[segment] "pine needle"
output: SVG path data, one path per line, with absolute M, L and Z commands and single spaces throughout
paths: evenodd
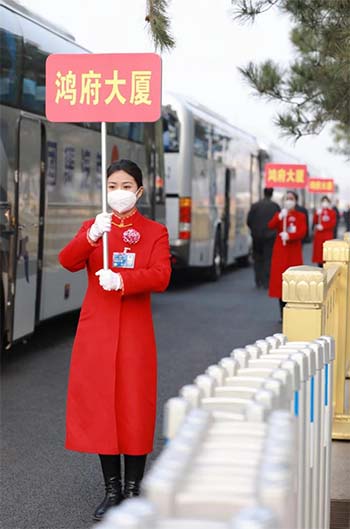
M 167 16 L 168 0 L 147 0 L 147 15 L 145 19 L 149 24 L 150 33 L 154 43 L 156 51 L 158 48 L 161 52 L 165 50 L 172 50 L 175 46 L 175 41 L 170 32 L 170 18 Z

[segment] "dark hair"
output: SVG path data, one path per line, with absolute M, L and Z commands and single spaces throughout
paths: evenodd
M 328 196 L 326 195 L 324 195 L 323 197 L 322 195 L 321 202 L 324 200 L 327 200 L 329 204 L 330 202 L 330 200 Z
M 112 163 L 107 169 L 107 178 L 114 173 L 118 171 L 124 171 L 134 178 L 137 184 L 138 188 L 142 186 L 142 178 L 143 180 L 142 172 L 140 168 L 137 164 L 130 160 L 122 159 Z
M 288 190 L 287 193 L 292 194 L 294 197 L 296 202 L 298 202 L 298 194 L 296 192 Z
M 269 198 L 271 198 L 273 194 L 273 188 L 269 188 L 265 187 L 263 191 L 264 193 L 264 197 Z

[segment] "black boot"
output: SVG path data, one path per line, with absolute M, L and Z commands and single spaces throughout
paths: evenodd
M 122 490 L 122 485 L 121 480 L 117 477 L 110 477 L 106 482 L 106 494 L 103 500 L 100 504 L 95 511 L 93 516 L 95 520 L 101 520 L 108 509 L 111 507 L 119 505 L 123 499 Z
M 141 481 L 143 477 L 145 467 L 146 459 L 146 455 L 137 455 L 135 456 L 124 454 L 125 470 L 124 493 L 124 498 L 128 499 L 129 498 L 136 497 L 140 495 L 140 487 Z
M 136 497 L 140 495 L 140 481 L 134 481 L 126 480 L 124 486 L 124 498 L 127 499 L 134 497 Z

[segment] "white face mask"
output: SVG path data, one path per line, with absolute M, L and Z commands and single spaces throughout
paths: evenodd
M 328 201 L 325 200 L 321 202 L 322 209 L 323 208 L 329 208 L 329 204 Z
M 135 193 L 131 191 L 125 190 L 113 190 L 107 193 L 107 201 L 110 207 L 115 211 L 119 213 L 123 213 L 131 210 L 135 205 L 137 201 L 137 197 Z
M 285 208 L 289 210 L 293 209 L 295 206 L 295 201 L 291 199 L 286 199 L 284 203 Z

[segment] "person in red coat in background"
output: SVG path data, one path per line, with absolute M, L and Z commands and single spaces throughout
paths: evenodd
M 156 396 L 157 374 L 156 347 L 152 319 L 150 293 L 163 291 L 167 288 L 171 273 L 168 233 L 164 226 L 141 215 L 135 205 L 143 193 L 141 169 L 130 160 L 120 160 L 112 164 L 107 171 L 107 199 L 113 213 L 102 213 L 84 223 L 75 237 L 59 254 L 60 265 L 73 272 L 86 268 L 88 279 L 88 286 L 82 306 L 71 358 L 67 402 L 66 433 L 66 449 L 99 454 L 106 488 L 105 497 L 94 513 L 94 519 L 100 520 L 111 506 L 119 504 L 123 499 L 139 495 L 140 482 L 143 476 L 147 454 L 152 451 L 156 416 Z M 102 235 L 108 231 L 109 263 L 108 271 L 103 269 L 103 254 Z M 121 458 L 124 454 L 124 488 L 121 482 Z
M 321 200 L 321 207 L 314 213 L 313 222 L 315 231 L 314 235 L 313 248 L 312 262 L 318 264 L 318 266 L 322 267 L 323 261 L 323 244 L 325 241 L 333 239 L 334 232 L 337 222 L 336 212 L 332 209 L 330 201 L 327 196 L 323 196 Z
M 293 192 L 287 192 L 284 203 L 283 209 L 275 214 L 268 224 L 268 228 L 277 231 L 277 236 L 274 244 L 272 256 L 269 287 L 269 296 L 274 297 L 279 299 L 281 318 L 282 320 L 284 304 L 282 300 L 282 274 L 289 267 L 303 265 L 302 244 L 302 240 L 305 236 L 307 227 L 306 224 L 305 214 L 295 210 L 296 202 L 295 197 Z

